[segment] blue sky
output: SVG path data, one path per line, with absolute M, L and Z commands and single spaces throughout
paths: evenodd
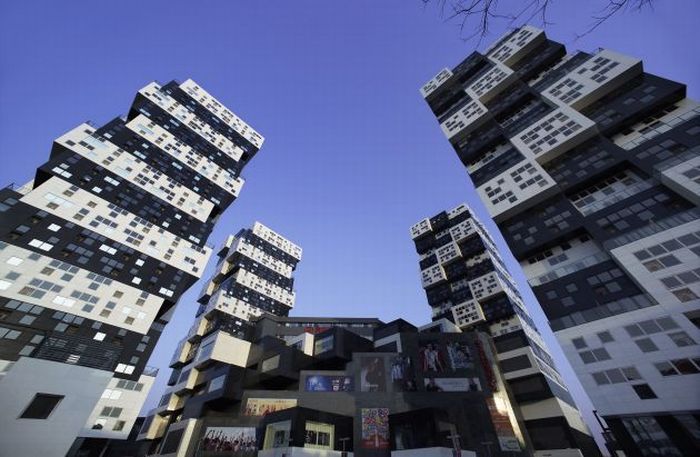
M 304 247 L 304 257 L 297 271 L 297 303 L 293 315 L 377 316 L 385 320 L 402 317 L 418 325 L 429 321 L 429 309 L 420 285 L 418 265 L 408 228 L 420 219 L 466 201 L 493 228 L 462 167 L 417 89 L 444 67 L 456 66 L 478 43 L 464 41 L 456 24 L 444 23 L 435 8 L 425 8 L 419 0 L 281 1 L 153 1 L 87 2 L 27 1 L 3 2 L 0 15 L 0 183 L 22 183 L 33 177 L 34 168 L 48 157 L 52 140 L 86 119 L 101 124 L 126 111 L 136 91 L 152 80 L 194 79 L 266 137 L 265 146 L 244 172 L 247 182 L 240 197 L 224 215 L 209 242 L 218 245 L 228 234 L 259 220 Z M 617 16 L 577 42 L 574 34 L 583 31 L 604 1 L 579 2 L 558 0 L 551 9 L 548 37 L 566 44 L 569 50 L 604 47 L 643 58 L 646 71 L 687 83 L 689 95 L 697 99 L 700 85 L 696 32 L 700 1 L 656 2 L 655 9 Z M 160 395 L 168 375 L 167 365 L 175 345 L 189 327 L 196 309 L 197 284 L 184 296 L 150 363 L 162 369 L 148 406 Z M 528 288 L 523 292 L 548 341 L 554 341 Z M 558 348 L 551 348 L 578 398 L 581 392 Z M 496 23 L 480 49 L 505 32 L 506 23 Z M 526 284 L 507 252 L 517 280 Z

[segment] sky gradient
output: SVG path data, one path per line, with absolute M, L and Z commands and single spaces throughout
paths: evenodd
M 222 217 L 209 242 L 217 246 L 229 234 L 258 220 L 302 246 L 305 254 L 297 270 L 295 316 L 375 316 L 387 321 L 400 317 L 420 326 L 431 319 L 420 281 L 418 262 L 408 230 L 414 222 L 466 201 L 493 232 L 535 318 L 582 409 L 591 408 L 553 338 L 525 280 L 481 204 L 463 168 L 417 89 L 444 67 L 453 67 L 477 47 L 477 42 L 464 40 L 457 24 L 444 22 L 436 8 L 425 8 L 420 0 L 280 1 L 124 1 L 99 4 L 86 1 L 5 1 L 0 9 L 0 184 L 23 183 L 32 178 L 36 167 L 48 158 L 52 140 L 86 119 L 99 125 L 127 111 L 136 91 L 152 80 L 193 79 L 267 138 L 263 148 L 242 174 L 247 181 L 239 198 Z M 566 45 L 569 51 L 607 48 L 644 59 L 644 70 L 688 84 L 688 96 L 699 98 L 700 74 L 696 41 L 700 1 L 656 1 L 655 9 L 618 15 L 578 41 L 574 37 L 591 23 L 590 16 L 606 2 L 557 1 L 551 7 L 547 36 Z M 197 307 L 198 283 L 183 297 L 149 363 L 162 369 L 146 405 L 151 408 L 161 395 L 170 370 L 166 366 L 179 339 L 188 331 Z M 497 23 L 478 49 L 482 49 L 506 31 L 506 23 Z

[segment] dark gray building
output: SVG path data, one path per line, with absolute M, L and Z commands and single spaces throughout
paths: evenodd
M 464 203 L 455 208 L 422 220 L 410 229 L 420 259 L 421 278 L 432 313 L 433 320 L 447 319 L 466 332 L 478 330 L 492 336 L 503 375 L 514 395 L 528 435 L 536 454 L 557 455 L 600 455 L 597 447 L 556 367 L 544 341 L 538 331 L 513 280 L 507 270 L 488 232 Z
M 301 257 L 301 248 L 257 222 L 253 228 L 226 239 L 212 279 L 204 288 L 197 317 L 188 335 L 183 339 L 172 360 L 173 374 L 158 407 L 149 414 L 142 426 L 138 438 L 150 442 L 149 450 L 163 456 L 177 457 L 231 455 L 271 456 L 286 455 L 340 456 L 344 450 L 358 456 L 448 456 L 460 445 L 465 457 L 489 452 L 494 456 L 530 455 L 531 443 L 522 430 L 522 420 L 500 372 L 490 337 L 482 332 L 463 333 L 454 324 L 443 318 L 420 329 L 400 319 L 387 325 L 375 318 L 287 317 L 294 298 L 292 273 Z
M 567 356 L 598 411 L 613 433 L 616 447 L 629 455 L 696 455 L 700 450 L 700 398 L 697 387 L 700 380 L 700 308 L 699 231 L 700 175 L 700 106 L 686 97 L 685 85 L 645 72 L 641 60 L 604 49 L 567 54 L 564 46 L 548 39 L 543 31 L 529 26 L 510 31 L 483 54 L 475 52 L 451 70 L 445 69 L 420 90 L 469 174 L 478 193 L 522 267 Z
M 482 332 L 463 333 L 445 319 L 420 329 L 402 320 L 385 324 L 375 319 L 347 318 L 298 318 L 263 316 L 254 321 L 253 333 L 245 362 L 237 364 L 215 359 L 203 368 L 205 375 L 196 379 L 185 402 L 172 404 L 173 394 L 165 395 L 163 405 L 147 418 L 141 432 L 141 439 L 154 439 L 151 449 L 163 456 L 229 455 L 238 456 L 339 456 L 344 451 L 356 456 L 451 456 L 456 445 L 464 456 L 530 456 L 531 445 L 523 431 L 519 413 L 500 373 L 490 337 Z M 167 427 L 159 424 L 168 421 Z
M 10 187 L 0 190 L 0 438 L 2 455 L 65 456 L 76 435 L 87 438 L 127 438 L 156 373 L 145 365 L 180 296 L 201 276 L 212 250 L 205 243 L 221 213 L 235 200 L 242 186 L 241 170 L 260 148 L 263 138 L 190 79 L 182 83 L 150 84 L 138 92 L 126 117 L 117 118 L 98 128 L 85 122 L 55 140 L 48 161 L 37 168 L 34 179 L 20 188 Z

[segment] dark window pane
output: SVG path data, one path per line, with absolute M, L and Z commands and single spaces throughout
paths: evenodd
M 671 361 L 681 374 L 694 374 L 699 372 L 698 368 L 693 365 L 689 359 L 680 359 Z
M 505 359 L 500 362 L 503 372 L 509 372 L 529 368 L 532 366 L 529 359 L 527 355 L 521 355 L 513 358 Z
M 640 399 L 653 399 L 657 398 L 656 394 L 653 391 L 648 384 L 641 384 L 637 385 L 632 386 L 635 391 Z
M 65 396 L 40 393 L 37 393 L 20 417 L 26 419 L 47 419 L 49 416 L 63 398 Z
M 643 352 L 651 352 L 656 351 L 659 349 L 658 348 L 653 341 L 649 338 L 642 338 L 634 341 Z

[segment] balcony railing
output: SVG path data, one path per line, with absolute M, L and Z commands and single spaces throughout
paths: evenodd
M 96 342 L 92 338 L 62 333 L 53 332 L 45 338 L 35 351 L 34 357 L 42 359 L 72 364 L 105 370 L 113 370 L 116 365 L 122 350 L 120 347 L 103 342 Z

